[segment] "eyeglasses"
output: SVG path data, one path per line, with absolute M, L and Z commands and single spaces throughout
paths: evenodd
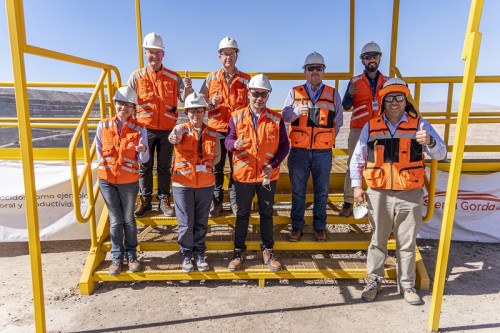
M 398 95 L 394 96 L 385 96 L 383 100 L 389 103 L 393 102 L 395 99 L 397 102 L 401 102 L 404 101 L 406 99 L 405 95 Z
M 306 70 L 311 72 L 314 71 L 322 71 L 324 70 L 324 66 L 318 65 L 320 66 L 310 66 L 306 67 Z
M 236 52 L 232 51 L 234 52 L 228 53 L 221 52 L 220 54 L 221 56 L 230 57 L 235 57 L 237 54 L 237 52 Z
M 366 54 L 364 55 L 363 55 L 362 59 L 365 60 L 377 59 L 381 56 L 378 54 Z
M 119 101 L 115 101 L 115 104 L 119 106 L 124 106 L 130 108 L 131 108 L 136 104 L 129 102 Z
M 191 108 L 187 109 L 187 112 L 193 114 L 200 114 L 204 112 L 205 112 L 205 108 Z
M 157 57 L 162 55 L 165 52 L 162 50 L 156 51 L 146 50 L 147 53 L 154 56 L 158 56 Z
M 267 98 L 269 94 L 269 92 L 262 92 L 250 91 L 251 95 L 255 98 L 261 97 L 263 98 Z

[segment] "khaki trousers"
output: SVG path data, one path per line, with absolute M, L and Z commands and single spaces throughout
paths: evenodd
M 384 264 L 387 254 L 387 243 L 389 237 L 392 231 L 396 241 L 397 270 L 398 282 L 398 286 L 405 288 L 414 288 L 416 272 L 415 251 L 416 239 L 422 220 L 423 189 L 400 191 L 385 190 L 368 188 L 366 192 L 368 204 L 368 218 L 373 231 L 371 242 L 368 249 L 367 260 L 367 274 L 382 278 L 384 277 Z
M 351 186 L 350 169 L 349 167 L 352 156 L 361 133 L 361 129 L 350 129 L 348 140 L 348 145 L 349 155 L 347 164 L 347 168 L 345 176 L 344 189 L 344 202 L 352 204 L 354 203 L 354 198 L 353 189 Z

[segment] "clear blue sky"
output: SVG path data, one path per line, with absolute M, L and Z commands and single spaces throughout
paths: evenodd
M 317 51 L 325 56 L 328 72 L 348 72 L 349 0 L 309 1 L 307 6 L 304 1 L 174 1 L 146 0 L 141 3 L 143 35 L 154 30 L 163 37 L 166 45 L 165 67 L 175 70 L 211 71 L 220 68 L 217 50 L 219 40 L 228 34 L 238 41 L 241 50 L 237 65 L 239 69 L 249 72 L 300 72 L 304 59 L 310 52 Z M 138 66 L 134 6 L 134 0 L 97 0 L 74 1 L 52 0 L 24 0 L 27 41 L 29 44 L 114 65 L 120 70 L 123 82 Z M 460 60 L 470 6 L 470 0 L 431 0 L 407 1 L 401 0 L 397 65 L 404 76 L 428 76 L 463 75 L 465 61 Z M 388 73 L 392 6 L 392 0 L 356 0 L 355 54 L 358 55 L 362 46 L 372 40 L 378 42 L 384 53 L 380 68 L 383 73 Z M 480 30 L 483 34 L 477 75 L 500 75 L 500 63 L 497 56 L 500 52 L 498 37 L 500 30 L 500 1 L 485 0 Z M 58 62 L 28 55 L 26 59 L 28 81 L 56 81 L 87 82 L 96 81 L 100 71 L 86 67 Z M 0 2 L 0 82 L 13 80 L 7 22 L 4 1 Z M 500 84 L 486 86 L 477 84 L 473 102 L 500 105 L 497 96 L 500 89 Z M 301 81 L 272 81 L 274 89 L 269 103 L 271 107 L 281 107 L 287 91 Z M 441 101 L 446 99 L 446 86 L 422 88 L 421 101 Z M 360 60 L 355 58 L 355 74 L 363 70 Z M 344 83 L 339 89 L 342 97 L 346 88 Z M 453 99 L 459 99 L 460 94 L 458 86 Z M 193 85 L 198 89 L 202 80 L 196 80 Z

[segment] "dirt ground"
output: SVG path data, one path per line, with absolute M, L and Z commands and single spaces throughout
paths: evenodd
M 363 284 L 361 280 L 268 280 L 265 288 L 258 287 L 257 281 L 200 281 L 112 283 L 100 283 L 90 296 L 79 295 L 78 283 L 89 246 L 89 241 L 43 242 L 42 253 L 45 297 L 46 327 L 48 332 L 221 332 L 227 331 L 253 332 L 426 332 L 431 304 L 431 291 L 422 292 L 424 302 L 423 306 L 412 306 L 405 303 L 397 293 L 394 281 L 386 281 L 375 303 L 367 303 L 359 299 Z M 500 245 L 496 244 L 454 242 L 451 247 L 450 260 L 440 323 L 441 332 L 500 332 Z M 34 332 L 34 323 L 29 259 L 27 243 L 0 243 L 0 265 L 3 269 L 0 279 L 0 332 Z M 438 241 L 419 240 L 419 247 L 432 281 Z

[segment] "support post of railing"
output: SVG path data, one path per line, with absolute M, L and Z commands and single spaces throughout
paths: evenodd
M 446 275 L 453 224 L 462 164 L 469 117 L 478 59 L 481 40 L 481 35 L 478 31 L 483 5 L 483 0 L 472 0 L 462 57 L 466 61 L 465 65 L 461 95 L 456 127 L 449 175 L 440 238 L 439 246 L 437 256 L 429 322 L 429 329 L 434 332 L 438 332 L 442 301 Z
M 396 67 L 397 39 L 398 41 L 398 31 L 399 15 L 400 1 L 398 0 L 394 0 L 393 5 L 393 17 L 391 37 L 391 42 L 390 65 L 390 72 L 389 76 L 394 78 L 396 74 L 393 68 Z
M 142 28 L 141 17 L 140 4 L 140 0 L 135 0 L 135 7 L 136 19 L 137 35 L 138 55 L 139 64 L 139 68 L 143 68 L 144 66 L 143 54 L 142 49 Z
M 106 101 L 104 92 L 104 88 L 102 85 L 101 88 L 99 90 L 99 99 L 100 111 L 101 119 L 103 119 L 107 118 L 106 115 L 106 104 L 105 106 Z
M 452 107 L 453 91 L 454 85 L 451 81 L 448 86 L 447 108 L 446 111 L 446 120 L 451 119 Z M 445 126 L 444 135 L 444 141 L 447 147 L 449 144 L 450 124 L 446 122 Z
M 417 81 L 415 84 L 414 96 L 414 100 L 416 105 L 415 106 L 414 104 L 415 108 L 421 109 L 419 107 L 420 97 L 421 85 L 421 81 Z
M 111 72 L 110 70 L 106 70 L 107 79 L 108 95 L 108 102 L 112 104 L 115 91 L 115 87 L 112 81 Z M 112 106 L 110 107 L 109 108 L 109 117 L 113 117 L 115 115 L 115 111 L 113 106 Z
M 349 60 L 349 76 L 352 77 L 354 72 L 354 58 L 355 60 L 354 51 L 354 46 L 355 18 L 355 0 L 351 0 L 350 3 L 350 31 Z
M 95 248 L 97 245 L 96 224 L 95 211 L 95 199 L 94 195 L 93 186 L 92 172 L 90 167 L 90 171 L 86 174 L 86 182 L 88 201 L 89 207 L 93 207 L 91 212 L 89 221 L 90 225 L 91 239 L 91 248 Z M 92 164 L 92 161 L 90 157 L 89 134 L 88 131 L 88 124 L 85 122 L 83 126 L 82 137 L 82 143 L 83 147 L 84 159 L 85 163 Z
M 35 183 L 34 166 L 28 97 L 25 71 L 24 54 L 26 45 L 25 34 L 24 14 L 21 0 L 6 0 L 6 5 L 10 37 L 14 82 L 14 87 L 19 129 L 20 151 L 21 151 L 25 196 L 25 204 L 29 244 L 29 251 L 31 266 L 35 328 L 37 332 L 46 332 L 43 281 L 41 258 L 41 248 L 39 234 L 39 225 Z

